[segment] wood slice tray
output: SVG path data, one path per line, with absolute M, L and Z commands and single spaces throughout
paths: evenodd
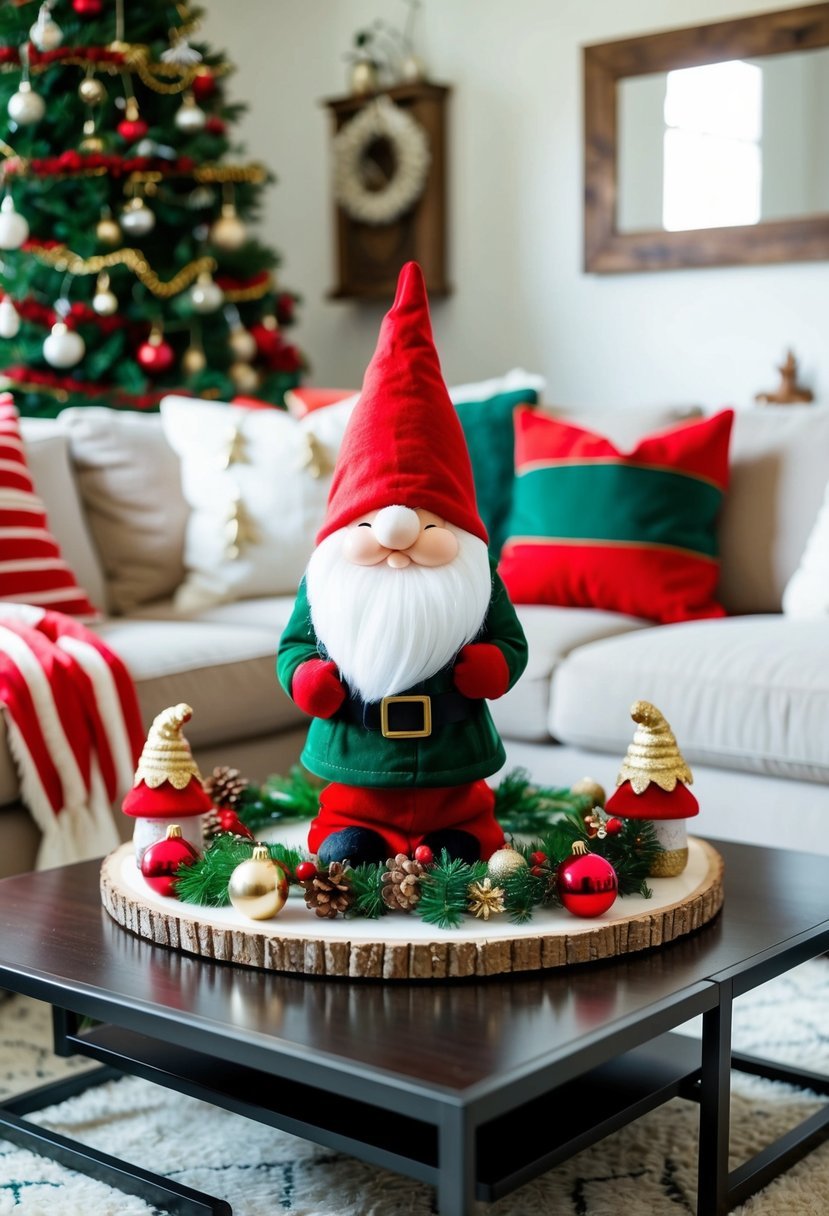
M 618 899 L 609 911 L 596 919 L 578 919 L 562 909 L 538 910 L 526 925 L 516 926 L 505 915 L 486 922 L 469 917 L 457 930 L 441 930 L 410 914 L 391 914 L 377 920 L 351 919 L 319 920 L 306 908 L 300 893 L 293 891 L 281 913 L 271 921 L 251 922 L 232 908 L 205 908 L 158 895 L 149 888 L 136 865 L 132 843 L 124 845 L 104 859 L 99 886 L 103 906 L 120 926 L 157 944 L 214 960 L 297 975 L 415 980 L 453 979 L 555 968 L 619 956 L 666 944 L 704 925 L 716 915 L 723 903 L 723 858 L 705 841 L 690 837 L 688 867 L 678 878 L 650 880 L 652 899 L 630 896 Z

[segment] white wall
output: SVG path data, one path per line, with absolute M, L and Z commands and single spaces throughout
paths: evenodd
M 825 337 L 829 266 L 825 263 L 595 276 L 582 273 L 581 45 L 786 7 L 785 0 L 754 0 L 750 7 L 714 0 L 424 0 L 417 27 L 417 44 L 434 80 L 454 86 L 450 112 L 451 274 L 456 293 L 432 304 L 433 322 L 447 382 L 484 378 L 518 365 L 546 375 L 549 402 L 619 407 L 643 403 L 748 404 L 756 391 L 777 386 L 776 366 L 789 346 L 798 356 L 802 377 L 821 395 L 829 397 L 829 345 Z M 234 98 L 251 103 L 240 132 L 250 155 L 268 162 L 281 180 L 268 196 L 262 235 L 284 253 L 283 281 L 305 296 L 297 337 L 313 361 L 311 384 L 356 386 L 372 353 L 383 308 L 326 300 L 334 269 L 328 114 L 319 103 L 346 90 L 346 53 L 355 31 L 378 17 L 400 26 L 408 10 L 399 0 L 207 0 L 206 37 L 240 66 L 232 84 Z

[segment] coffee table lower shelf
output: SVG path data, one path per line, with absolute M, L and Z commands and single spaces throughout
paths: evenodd
M 219 1062 L 215 1058 L 106 1024 L 66 1036 L 73 1049 L 122 1073 L 136 1075 L 287 1132 L 437 1187 L 440 1173 L 438 1124 L 417 1117 L 295 1081 L 282 1083 L 247 1067 Z M 548 1093 L 479 1126 L 476 1133 L 477 1198 L 491 1202 L 675 1096 L 694 1098 L 700 1070 L 701 1043 L 685 1035 L 666 1033 Z M 513 1135 L 516 1115 L 522 1124 L 521 1137 Z

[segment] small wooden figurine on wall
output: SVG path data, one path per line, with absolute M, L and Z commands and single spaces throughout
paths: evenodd
M 813 391 L 797 384 L 797 362 L 793 353 L 790 349 L 782 365 L 777 366 L 781 377 L 779 386 L 772 392 L 765 392 L 756 394 L 755 401 L 760 404 L 788 404 L 809 403 L 813 401 Z

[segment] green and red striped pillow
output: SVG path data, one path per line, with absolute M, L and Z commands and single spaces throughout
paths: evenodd
M 631 452 L 621 453 L 607 438 L 555 418 L 538 408 L 519 407 L 515 412 L 515 480 L 508 536 L 498 569 L 513 601 L 611 610 L 664 623 L 725 615 L 715 597 L 719 571 L 716 524 L 728 480 L 728 451 L 734 412 L 730 410 L 642 438 Z

